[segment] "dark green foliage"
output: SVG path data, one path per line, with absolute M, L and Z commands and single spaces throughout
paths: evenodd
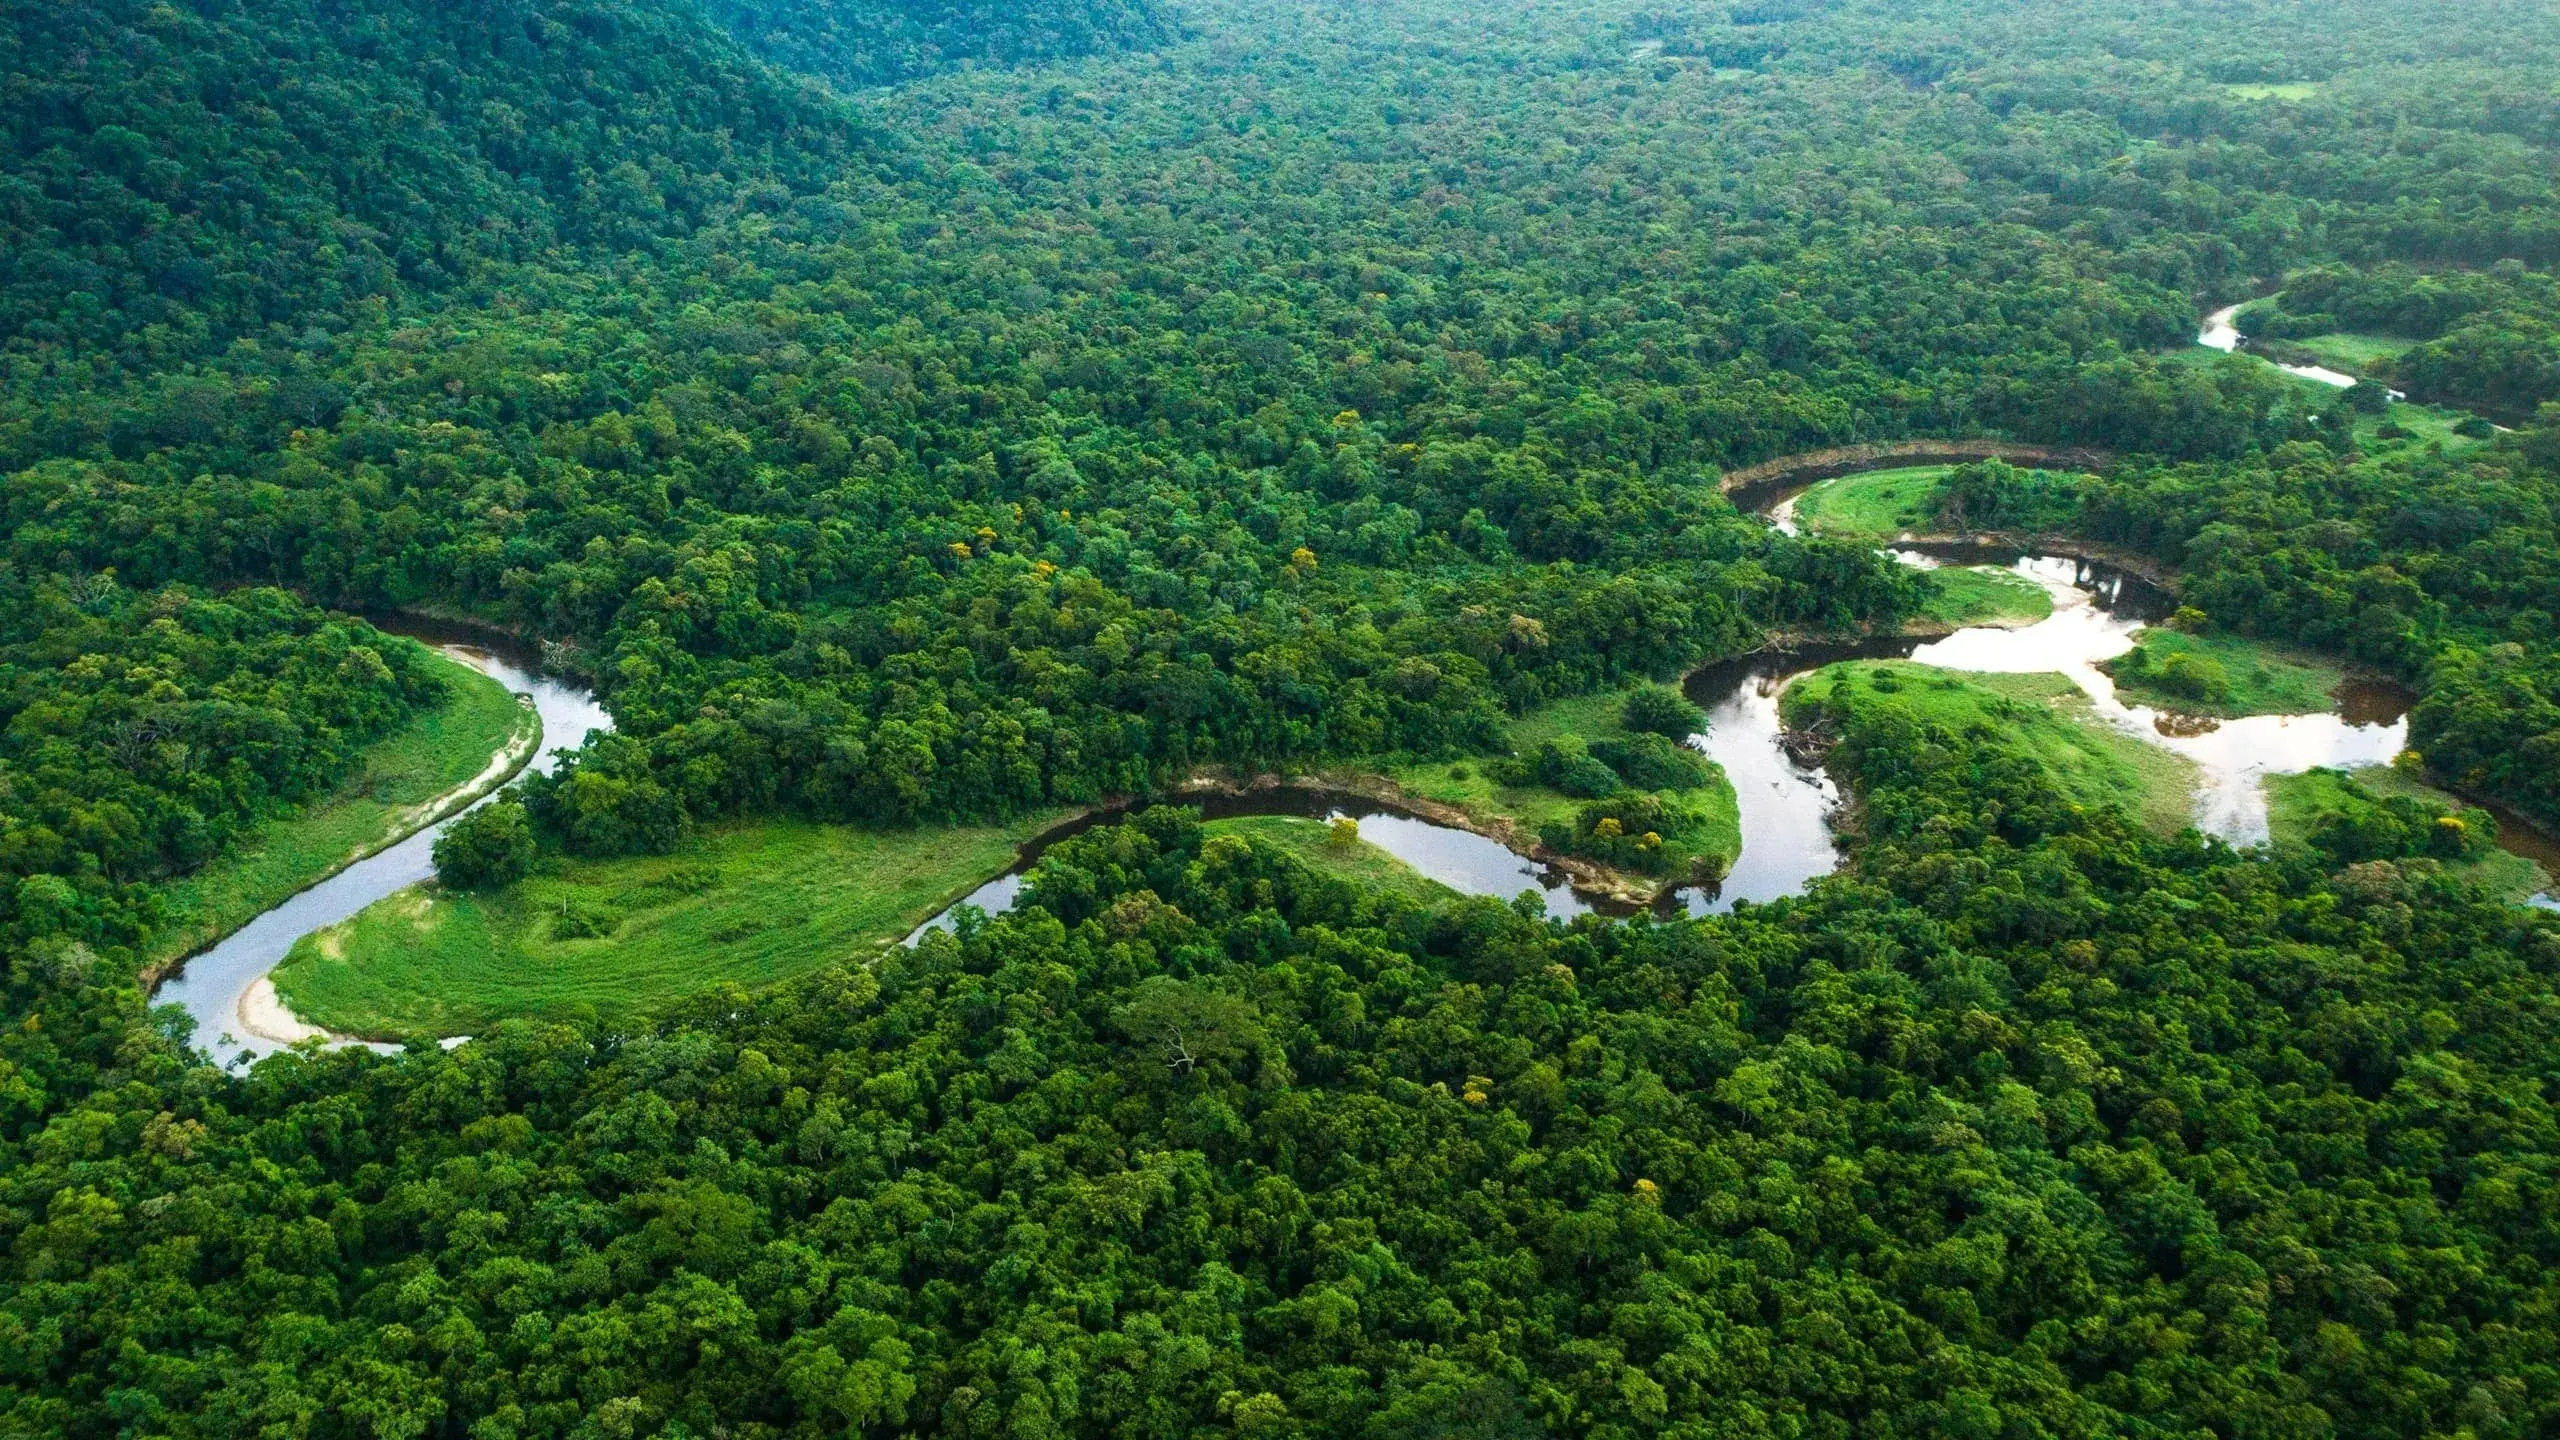
M 2056 472 L 2022 469 L 1996 458 L 1957 466 L 1944 481 L 1936 502 L 1936 518 L 1950 532 L 2001 531 L 2030 534 L 2071 529 L 2077 520 L 2083 493 L 2083 477 Z
M 1852 716 L 1841 743 L 1878 825 L 1860 870 L 1786 906 L 1704 922 L 1552 925 L 1479 900 L 1433 916 L 1161 810 L 1053 847 L 1016 913 L 761 995 L 722 992 L 636 1034 L 512 1023 L 460 1050 L 280 1058 L 219 1087 L 144 1043 L 0 1168 L 0 1313 L 19 1339 L 4 1401 L 16 1428 L 89 1440 L 133 1415 L 367 1414 L 562 1435 L 603 1415 L 640 1433 L 981 1433 L 977 1413 L 1056 1435 L 1204 1434 L 1243 1419 L 1263 1435 L 1758 1435 L 1782 1412 L 1814 1434 L 2102 1434 L 2210 1430 L 2217 1416 L 2256 1414 L 2271 1435 L 2444 1434 L 2491 1399 L 2518 1434 L 2560 1421 L 2551 1332 L 2560 1126 L 2539 1078 L 2554 1050 L 2560 926 L 2447 885 L 2425 860 L 2278 864 L 2043 802 L 1995 734 L 1894 737 Z M 13 1030 L 0 1052 L 49 1080 L 70 1062 Z
M 2487 811 L 2469 807 L 2449 815 L 2412 796 L 2378 795 L 2349 777 L 2341 776 L 2335 783 L 2348 803 L 2322 820 L 2307 840 L 2334 867 L 2362 862 L 2427 857 L 2451 862 L 2477 858 L 2494 848 L 2497 822 Z
M 499 888 L 529 873 L 537 856 L 536 836 L 524 805 L 511 798 L 501 798 L 470 811 L 448 824 L 433 844 L 433 859 L 439 883 L 452 890 Z
M 2144 680 L 2173 696 L 2200 702 L 2219 702 L 2229 697 L 2231 685 L 2226 668 L 2216 656 L 2178 649 L 2156 657 L 2151 647 L 2138 645 L 2108 666 L 2111 672 L 2122 678 Z
M 1678 741 L 1702 730 L 1705 724 L 1704 714 L 1676 690 L 1656 685 L 1646 685 L 1628 694 L 1622 713 L 1622 722 L 1629 730 L 1648 733 Z
M 1541 742 L 1523 758 L 1491 762 L 1492 772 L 1505 783 L 1543 786 L 1577 798 L 1596 798 L 1616 794 L 1626 783 L 1618 771 L 1592 755 L 1579 737 L 1565 736 Z
M 1542 827 L 1540 841 L 1552 850 L 1595 860 L 1620 869 L 1657 876 L 1677 876 L 1689 862 L 1690 848 L 1682 843 L 1695 837 L 1704 826 L 1704 818 L 1676 795 L 1624 793 L 1580 805 L 1572 822 Z
M 2424 686 L 2411 717 L 2411 743 L 2432 771 L 2461 789 L 2497 797 L 2548 823 L 2560 823 L 2560 632 L 2553 622 L 2553 598 L 2560 590 L 2560 426 L 2542 425 L 2476 460 L 2407 453 L 2360 461 L 2307 445 L 2292 445 L 2248 463 L 2226 467 L 2130 465 L 2087 487 L 2082 529 L 2100 539 L 2155 554 L 2180 567 L 2180 596 L 2225 627 L 2355 658 Z
M 2508 260 L 2485 271 L 2420 271 L 2398 263 L 2360 271 L 2338 266 L 2321 266 L 2291 278 L 2276 304 L 2255 308 L 2243 317 L 2243 328 L 2253 336 L 2279 340 L 2346 331 L 2377 332 L 2420 339 L 2425 342 L 2377 366 L 2378 372 L 2420 399 L 2520 416 L 2560 396 L 2560 290 L 2551 275 Z M 2377 397 L 2365 397 L 2359 407 L 2378 409 Z
M 1693 790 L 1706 786 L 1712 778 L 1712 764 L 1700 753 L 1659 734 L 1640 733 L 1622 740 L 1596 742 L 1590 746 L 1591 757 L 1609 768 L 1630 787 L 1641 790 Z
M 488 0 L 460 6 L 405 0 L 350 5 L 293 0 L 165 4 L 142 0 L 0 7 L 0 71 L 11 100 L 0 115 L 0 330 L 12 355 L 81 354 L 105 366 L 82 384 L 156 374 L 85 422 L 120 455 L 199 442 L 245 423 L 282 430 L 335 424 L 353 393 L 324 346 L 290 345 L 245 413 L 225 381 L 174 369 L 241 336 L 380 327 L 385 317 L 566 247 L 598 253 L 626 249 L 785 201 L 831 180 L 859 150 L 849 118 L 741 54 L 686 0 Z M 19 396 L 65 392 L 20 376 Z
M 313 609 L 277 590 L 252 588 L 213 598 L 175 587 L 145 593 L 118 584 L 112 572 L 68 576 L 0 570 L 0 932 L 12 947 L 54 934 L 109 948 L 139 945 L 158 917 L 149 882 L 193 869 L 261 822 L 317 797 L 343 778 L 361 748 L 442 699 L 442 684 L 419 645 Z
M 751 50 L 779 65 L 854 86 L 890 84 L 965 62 L 1008 64 L 1079 57 L 1155 44 L 1171 36 L 1172 23 L 1152 0 L 698 0 L 706 11 Z
M 2347 407 L 2242 357 L 2186 363 L 2197 300 L 2279 278 L 2319 315 L 2427 301 L 2408 375 L 2520 416 L 2547 381 L 2558 19 L 2547 3 L 2125 6 L 2082 0 L 1760 0 L 1688 14 L 1408 0 L 1353 6 L 1186 3 L 1199 40 L 1116 62 L 1101 52 L 1164 38 L 1155 13 L 1117 4 L 723 3 L 583 0 L 103 0 L 0 11 L 0 679 L 0 919 L 0 1431 L 41 1436 L 1571 1436 L 2534 1436 L 2558 1431 L 2560 932 L 2439 872 L 2482 842 L 2379 804 L 2279 854 L 2167 839 L 2056 794 L 1994 726 L 1947 734 L 1864 704 L 1830 718 L 1860 840 L 1853 869 L 1802 898 L 1696 923 L 1550 923 L 1491 902 L 1424 911 L 1159 810 L 1053 847 L 1016 913 L 760 994 L 723 991 L 636 1027 L 507 1024 L 453 1051 L 287 1055 L 229 1077 L 187 1060 L 128 983 L 153 881 L 317 791 L 425 697 L 412 653 L 301 603 L 454 609 L 548 640 L 597 684 L 621 728 L 523 792 L 532 832 L 572 852 L 669 851 L 709 819 L 784 811 L 868 824 L 1016 813 L 1153 789 L 1199 766 L 1493 752 L 1507 714 L 1811 632 L 1894 628 L 1925 598 L 1919 579 L 1861 546 L 1778 536 L 1719 496 L 1718 471 L 1822 445 L 1986 432 L 2124 451 L 2103 479 L 1968 469 L 1950 489 L 1970 527 L 2068 528 L 2157 557 L 2214 623 L 2347 655 L 2425 685 L 2411 737 L 2438 773 L 2560 819 L 2560 423 L 2448 457 L 2408 445 L 2355 459 Z M 1690 764 L 1653 740 L 1541 749 L 1518 772 L 1590 798 L 1550 844 L 1641 869 L 1680 852 L 1681 796 L 1620 792 Z M 972 68 L 853 97 L 779 73 L 750 50 L 859 83 L 977 60 L 1095 56 L 1048 72 Z M 648 908 L 638 893 L 545 922 L 602 949 Z M 2320 80 L 2311 99 L 2246 101 L 2215 82 Z

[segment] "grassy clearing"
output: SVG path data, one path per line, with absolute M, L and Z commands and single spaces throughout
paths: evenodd
M 1505 785 L 1489 774 L 1487 760 L 1472 757 L 1458 761 L 1388 765 L 1382 770 L 1405 794 L 1458 808 L 1483 827 L 1498 828 L 1507 820 L 1523 838 L 1533 837 L 1546 825 L 1571 822 L 1583 802 L 1543 785 Z M 1546 741 L 1571 736 L 1589 742 L 1627 739 L 1629 733 L 1620 719 L 1627 691 L 1565 698 L 1540 707 L 1509 722 L 1509 737 L 1514 753 L 1526 753 Z M 1689 850 L 1679 866 L 1710 856 L 1719 869 L 1728 868 L 1741 848 L 1738 803 L 1729 781 L 1718 767 L 1708 789 L 1681 794 L 1662 792 L 1665 797 L 1701 813 L 1701 823 L 1687 838 Z
M 1938 491 L 1955 466 L 1938 464 L 1871 471 L 1832 479 L 1809 489 L 1797 498 L 1795 513 L 1800 526 L 1807 532 L 1843 538 L 1889 539 L 1905 532 L 1935 528 L 1934 506 Z
M 1231 818 L 1212 821 L 1205 828 L 1212 834 L 1238 834 L 1289 853 L 1318 871 L 1367 886 L 1402 894 L 1429 906 L 1458 898 L 1458 892 L 1423 875 L 1387 851 L 1361 840 L 1347 849 L 1332 844 L 1327 823 L 1307 817 L 1273 815 Z
M 2318 94 L 2322 87 L 2319 82 L 2277 82 L 2273 83 L 2227 83 L 2216 86 L 2229 97 L 2241 100 L 2272 100 L 2296 102 L 2308 99 Z
M 2115 680 L 2121 697 L 2181 713 L 2233 718 L 2252 715 L 2323 713 L 2335 708 L 2334 693 L 2346 678 L 2342 667 L 2320 656 L 2229 633 L 2190 634 L 2153 627 L 2136 634 L 2136 650 L 2100 666 Z M 2181 687 L 2178 678 L 2184 667 L 2171 664 L 2170 656 L 2203 657 L 2228 683 L 2218 692 Z
M 2306 352 L 2317 363 L 2349 373 L 2366 374 L 2380 362 L 2390 360 L 2420 342 L 2409 338 L 2367 333 L 2338 332 L 2281 342 Z
M 302 1019 L 336 1031 L 379 1037 L 470 1033 L 513 1014 L 629 1014 L 721 982 L 762 985 L 835 961 L 861 957 L 894 942 L 953 899 L 1012 864 L 1018 845 L 1060 817 L 1007 826 L 882 831 L 781 820 L 708 829 L 676 855 L 566 861 L 495 894 L 451 894 L 427 885 L 390 896 L 340 926 L 303 938 L 273 975 L 279 993 Z
M 2082 805 L 2123 807 L 2159 833 L 2174 834 L 2193 822 L 2197 777 L 2193 764 L 2174 752 L 2147 743 L 2096 717 L 2085 694 L 2059 674 L 2010 675 L 1952 671 L 1904 661 L 1855 661 L 1832 665 L 1794 682 L 1784 701 L 1790 714 L 1819 703 L 1843 686 L 1859 687 L 1872 697 L 1910 711 L 1918 721 L 1958 731 L 1977 723 L 1995 727 L 2037 759 L 2060 792 Z M 1878 676 L 1889 676 L 1890 691 L 1877 687 Z
M 2266 782 L 2271 835 L 2278 841 L 2304 842 L 2324 819 L 2359 803 L 2347 786 L 2349 780 L 2378 796 L 2404 795 L 2418 800 L 2440 813 L 2453 813 L 2466 807 L 2458 798 L 2430 787 L 2385 765 L 2343 772 L 2325 769 L 2269 777 Z M 2446 870 L 2514 904 L 2553 888 L 2554 879 L 2531 859 L 2505 850 L 2493 850 L 2477 859 L 2448 864 Z
M 2473 418 L 2463 411 L 2402 402 L 2391 407 L 2386 417 L 2360 416 L 2355 427 L 2358 447 L 2368 453 L 2386 454 L 2398 448 L 2439 446 L 2447 453 L 2456 453 L 2489 443 L 2484 438 L 2459 434 L 2455 427 Z M 2410 435 L 2386 439 L 2379 433 L 2386 420 Z
M 145 963 L 174 960 L 209 945 L 261 913 L 361 857 L 401 838 L 436 818 L 434 802 L 483 775 L 496 751 L 514 744 L 528 756 L 540 724 L 534 712 L 497 681 L 463 664 L 434 655 L 450 686 L 444 704 L 367 749 L 357 770 L 334 793 L 288 817 L 271 822 L 229 854 L 162 888 L 171 923 L 152 940 Z
M 1926 620 L 1952 626 L 2024 626 L 2049 618 L 2053 608 L 2052 596 L 2044 587 L 2012 571 L 1993 566 L 1946 567 L 1930 573 L 1935 581 L 1933 595 L 1921 613 Z

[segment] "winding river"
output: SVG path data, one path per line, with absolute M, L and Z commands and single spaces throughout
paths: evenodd
M 1704 915 L 1795 894 L 1840 863 L 1831 823 L 1840 795 L 1825 773 L 1797 764 L 1781 746 L 1780 695 L 1795 677 L 1843 659 L 1902 658 L 1962 671 L 2063 674 L 2087 697 L 2095 717 L 2191 760 L 2198 777 L 2197 826 L 2239 845 L 2266 841 L 2269 821 L 2262 783 L 2270 775 L 2387 763 L 2406 743 L 2405 697 L 2383 686 L 2349 685 L 2337 713 L 2200 720 L 2123 701 L 2099 665 L 2131 648 L 2135 631 L 2164 612 L 2168 597 L 2139 579 L 2100 564 L 2060 556 L 1914 544 L 1890 553 L 1923 569 L 1951 563 L 1999 565 L 2041 586 L 2054 600 L 2048 618 L 2019 628 L 1971 627 L 1934 639 L 1895 638 L 1777 650 L 1709 666 L 1686 677 L 1685 691 L 1708 715 L 1707 729 L 1689 742 L 1722 765 L 1737 793 L 1743 852 L 1721 885 L 1681 887 L 1655 902 L 1656 913 Z M 267 975 L 298 940 L 432 875 L 431 849 L 445 821 L 414 834 L 296 895 L 195 957 L 159 989 L 156 1000 L 186 1006 L 199 1044 L 225 1066 L 318 1034 L 279 1004 Z M 1506 898 L 1531 890 L 1555 917 L 1628 910 L 1576 891 L 1566 873 L 1519 855 L 1493 839 L 1364 799 L 1303 789 L 1199 801 L 1210 818 L 1258 813 L 1357 818 L 1362 838 L 1454 890 Z M 426 639 L 530 699 L 542 721 L 534 768 L 548 772 L 555 752 L 612 723 L 589 693 L 540 675 L 530 660 L 406 620 L 384 625 Z M 1013 869 L 988 881 L 905 937 L 909 945 L 971 906 L 992 915 L 1012 906 L 1040 853 L 1061 837 L 1116 816 L 1104 811 L 1060 828 L 1026 846 Z M 2560 846 L 2501 813 L 2502 845 L 2560 871 Z M 2229 352 L 2240 347 L 2236 304 L 2208 315 L 2198 343 Z M 1754 497 L 1776 528 L 1795 534 L 1795 500 L 1812 483 Z M 2291 373 L 2343 388 L 2356 378 L 2316 366 L 2282 366 Z M 1913 462 L 1880 458 L 1872 469 Z M 2533 903 L 2559 908 L 2548 894 Z
M 2237 353 L 2245 338 L 2237 328 L 2236 317 L 2250 302 L 2245 301 L 2222 308 L 2208 315 L 2197 338 L 2200 345 L 2228 353 Z M 2268 360 L 2284 372 L 2342 389 L 2358 384 L 2358 377 L 2322 366 L 2284 364 Z M 2395 390 L 2389 392 L 2394 400 L 2406 399 L 2402 392 Z
M 154 1004 L 182 1004 L 193 1019 L 195 1043 L 225 1067 L 322 1033 L 298 1021 L 277 1000 L 267 975 L 302 936 L 346 920 L 373 903 L 433 876 L 432 848 L 451 816 L 354 863 L 291 897 L 188 961 L 154 994 Z M 531 703 L 540 720 L 540 736 L 529 766 L 548 773 L 556 750 L 580 746 L 590 730 L 611 729 L 610 717 L 588 692 L 540 675 L 526 655 L 501 656 L 476 639 L 466 642 L 426 626 L 401 623 L 398 630 L 432 641 L 441 652 L 494 678 Z

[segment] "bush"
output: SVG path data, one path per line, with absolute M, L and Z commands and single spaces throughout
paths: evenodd
M 1681 740 L 1704 729 L 1705 722 L 1703 712 L 1679 693 L 1663 686 L 1648 685 L 1631 692 L 1624 703 L 1622 720 L 1628 730 Z
M 563 899 L 558 910 L 553 914 L 549 928 L 550 938 L 557 940 L 605 937 L 618 928 L 623 918 L 622 912 L 613 906 L 570 897 Z
M 450 823 L 433 845 L 433 859 L 439 882 L 450 890 L 495 889 L 521 878 L 530 870 L 538 850 L 530 818 L 522 804 L 512 799 L 501 799 L 472 810 Z
M 1708 784 L 1714 771 L 1706 757 L 1657 733 L 1641 733 L 1623 741 L 1600 742 L 1591 747 L 1591 757 L 1612 769 L 1628 786 L 1645 790 L 1695 790 Z
M 2336 866 L 2372 861 L 2424 857 L 2445 861 L 2475 860 L 2495 847 L 2496 820 L 2483 810 L 2466 807 L 2451 814 L 2411 796 L 2382 796 L 2352 779 L 2341 777 L 2339 785 L 2345 804 L 2322 819 L 2307 839 Z
M 2228 698 L 2231 686 L 2226 669 L 2219 660 L 2209 655 L 2184 651 L 2172 653 L 2163 659 L 2156 672 L 2155 682 L 2162 690 L 2188 699 L 2205 702 L 2219 701 Z
M 1527 757 L 1491 766 L 1493 777 L 1502 783 L 1543 785 L 1578 799 L 1599 799 L 1616 793 L 1624 787 L 1620 775 L 1604 762 L 1592 757 L 1579 737 L 1566 736 L 1540 743 Z

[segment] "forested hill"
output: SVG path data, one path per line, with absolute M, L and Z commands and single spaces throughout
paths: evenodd
M 771 211 L 837 183 L 860 183 L 865 145 L 855 117 L 793 70 L 853 84 L 908 78 L 964 60 L 1015 63 L 1145 44 L 1169 32 L 1159 12 L 1135 0 L 1068 0 L 1024 5 L 885 0 L 494 0 L 462 6 L 407 0 L 351 5 L 312 0 L 103 1 L 0 6 L 0 331 L 18 357 L 69 351 L 147 374 L 270 326 L 336 331 L 457 293 L 484 297 L 517 282 L 526 263 L 548 268 L 688 234 L 725 217 Z
M 0 329 L 16 358 L 68 353 L 109 359 L 131 372 L 164 368 L 266 327 L 337 329 L 399 313 L 427 293 L 494 288 L 506 266 L 576 251 L 622 249 L 743 211 L 769 208 L 838 178 L 857 147 L 854 128 L 836 106 L 746 54 L 687 0 L 496 0 L 462 7 L 416 0 L 347 5 L 311 0 L 211 0 L 198 4 L 101 1 L 0 6 Z
M 875 85 L 910 79 L 965 61 L 1005 64 L 1091 55 L 1147 45 L 1170 37 L 1174 25 L 1156 0 L 700 0 L 706 9 L 746 45 L 779 65 L 849 85 Z

